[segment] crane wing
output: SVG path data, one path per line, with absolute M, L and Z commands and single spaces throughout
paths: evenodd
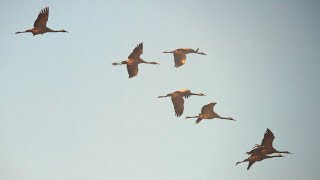
M 143 52 L 143 43 L 141 43 L 137 45 L 133 51 L 129 56 L 128 59 L 136 59 L 140 58 L 140 56 Z
M 265 131 L 264 137 L 262 141 L 261 146 L 266 147 L 272 147 L 273 139 L 274 141 L 275 137 L 271 131 L 271 130 L 267 128 L 266 133 Z
M 256 147 L 250 151 L 245 154 L 253 155 L 257 155 L 261 154 L 261 152 L 263 148 L 262 146 L 258 146 L 260 147 Z
M 45 8 L 41 10 L 37 18 L 34 23 L 34 27 L 46 27 L 46 24 L 48 20 L 49 12 L 49 7 L 45 7 Z
M 138 72 L 138 63 L 129 63 L 131 64 L 127 64 L 127 70 L 129 75 L 129 79 L 130 78 L 137 76 Z
M 213 113 L 214 113 L 214 110 L 213 109 L 216 103 L 212 103 L 208 104 L 202 107 L 201 112 L 202 114 Z
M 250 161 L 250 159 L 247 167 L 247 170 L 249 170 L 251 166 L 256 162 L 254 161 Z
M 179 52 L 175 52 L 174 55 L 174 57 L 175 67 L 179 67 L 185 64 L 186 60 L 186 55 L 184 53 L 177 51 Z
M 196 123 L 197 124 L 199 124 L 201 122 L 202 118 L 197 118 Z
M 171 99 L 174 106 L 175 111 L 175 115 L 178 117 L 182 115 L 184 110 L 184 101 L 183 97 L 171 96 Z

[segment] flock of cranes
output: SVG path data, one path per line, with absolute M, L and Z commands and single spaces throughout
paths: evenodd
M 249 170 L 252 165 L 256 162 L 271 158 L 278 157 L 283 157 L 280 153 L 288 154 L 292 154 L 287 151 L 279 151 L 274 148 L 272 144 L 275 137 L 271 131 L 272 130 L 267 129 L 265 133 L 261 144 L 256 144 L 252 150 L 246 153 L 250 156 L 241 162 L 237 162 L 236 165 L 245 162 L 249 162 L 247 169 Z M 126 65 L 128 73 L 130 78 L 134 77 L 138 75 L 138 64 L 150 64 L 157 65 L 160 63 L 154 62 L 147 62 L 140 58 L 143 53 L 143 43 L 141 43 L 136 46 L 132 52 L 128 57 L 128 59 L 118 63 L 112 63 L 112 65 Z M 187 89 L 184 89 L 167 94 L 164 96 L 157 96 L 160 98 L 171 97 L 172 102 L 174 107 L 175 114 L 178 118 L 183 114 L 184 110 L 184 98 L 188 98 L 191 96 L 206 96 L 202 93 L 193 93 Z M 49 32 L 68 32 L 64 30 L 52 30 L 46 26 L 48 20 L 49 14 L 49 7 L 45 7 L 45 8 L 41 10 L 37 18 L 34 23 L 34 27 L 25 31 L 20 32 L 16 32 L 16 34 L 22 33 L 26 33 L 30 32 L 34 35 L 43 34 Z M 214 107 L 217 103 L 213 102 L 203 106 L 199 115 L 195 116 L 187 116 L 186 119 L 191 118 L 197 118 L 196 124 L 200 123 L 204 119 L 215 119 L 213 118 L 236 121 L 231 117 L 223 117 L 218 114 L 214 111 Z M 199 47 L 195 50 L 190 48 L 180 48 L 173 51 L 166 51 L 162 53 L 173 53 L 175 66 L 176 68 L 180 67 L 186 63 L 186 55 L 192 53 L 203 55 L 207 55 L 203 52 L 199 52 Z

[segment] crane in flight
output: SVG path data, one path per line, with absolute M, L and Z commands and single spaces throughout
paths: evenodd
M 249 162 L 247 168 L 248 171 L 252 165 L 256 162 L 259 161 L 263 161 L 261 160 L 277 157 L 285 157 L 280 154 L 278 154 L 271 156 L 269 156 L 265 154 L 258 153 L 254 153 L 250 155 L 250 157 L 240 162 L 237 162 L 236 165 L 240 164 L 238 163 Z
M 245 154 L 252 154 L 256 153 L 267 154 L 280 153 L 291 154 L 290 152 L 286 151 L 280 151 L 276 150 L 273 146 L 273 142 L 275 138 L 275 137 L 271 130 L 267 128 L 267 129 L 264 134 L 264 137 L 260 145 L 258 144 L 250 151 Z
M 49 14 L 49 7 L 45 7 L 45 8 L 41 10 L 37 18 L 34 23 L 34 27 L 25 31 L 19 32 L 14 33 L 16 34 L 23 33 L 27 33 L 31 32 L 33 35 L 43 34 L 49 32 L 68 32 L 62 29 L 60 30 L 53 30 L 47 27 L 46 25 L 48 20 Z
M 178 117 L 182 115 L 184 110 L 184 99 L 182 98 L 187 98 L 191 96 L 191 95 L 204 96 L 206 96 L 202 93 L 192 93 L 190 90 L 186 89 L 181 89 L 183 90 L 176 91 L 172 93 L 170 93 L 165 96 L 160 96 L 157 98 L 171 97 L 172 102 L 174 106 L 175 114 Z
M 218 103 L 210 103 L 202 107 L 201 112 L 198 116 L 187 116 L 186 119 L 189 118 L 197 118 L 196 123 L 196 124 L 201 123 L 199 122 L 203 119 L 212 119 L 216 118 L 221 119 L 231 120 L 236 121 L 233 118 L 229 117 L 222 117 L 216 113 L 215 114 L 213 107 L 214 109 L 214 106 Z
M 196 50 L 189 48 L 181 48 L 177 49 L 173 51 L 166 51 L 162 53 L 173 53 L 174 57 L 175 66 L 173 67 L 177 67 L 176 68 L 181 66 L 185 64 L 186 62 L 186 54 L 195 53 L 195 54 L 206 55 L 205 53 L 201 52 L 199 52 L 199 48 L 196 49 Z
M 126 64 L 128 73 L 130 78 L 137 76 L 138 72 L 138 65 L 142 63 L 147 64 L 159 64 L 156 62 L 147 62 L 141 59 L 140 57 L 143 52 L 143 43 L 141 43 L 137 45 L 129 56 L 128 59 L 119 63 L 112 63 L 112 65 L 122 65 Z

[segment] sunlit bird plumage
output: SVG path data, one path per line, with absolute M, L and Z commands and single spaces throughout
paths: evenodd
M 176 68 L 181 66 L 185 64 L 186 62 L 186 54 L 194 53 L 197 54 L 206 55 L 205 53 L 201 52 L 199 52 L 199 48 L 196 49 L 196 50 L 189 48 L 179 48 L 181 49 L 177 49 L 173 51 L 166 51 L 162 53 L 173 53 L 174 57 L 174 61 L 175 65 L 174 67 L 176 67 Z
M 172 102 L 174 106 L 175 114 L 178 117 L 182 115 L 184 110 L 184 99 L 182 98 L 187 98 L 191 96 L 191 95 L 204 96 L 205 96 L 204 94 L 200 93 L 192 93 L 190 90 L 186 89 L 181 89 L 183 90 L 176 91 L 172 93 L 167 94 L 166 96 L 160 96 L 157 98 L 171 97 Z
M 229 117 L 223 117 L 214 112 L 214 106 L 217 104 L 215 103 L 210 103 L 202 107 L 201 112 L 198 116 L 187 116 L 186 119 L 189 118 L 197 118 L 196 122 L 197 124 L 200 123 L 201 120 L 206 119 L 212 119 L 216 118 L 221 119 L 231 120 L 236 121 L 233 118 Z
M 156 62 L 147 62 L 143 60 L 140 57 L 142 53 L 143 55 L 143 43 L 139 43 L 134 49 L 133 52 L 129 55 L 127 60 L 119 63 L 112 63 L 112 65 L 122 65 L 126 64 L 128 73 L 130 78 L 137 76 L 139 69 L 138 70 L 138 65 L 142 63 L 149 64 L 159 64 Z
M 251 154 L 258 153 L 267 154 L 280 153 L 291 154 L 290 152 L 286 151 L 280 151 L 276 150 L 273 146 L 273 142 L 275 138 L 275 137 L 271 130 L 267 128 L 266 132 L 264 133 L 264 137 L 260 145 L 258 144 L 255 146 L 254 147 L 251 151 L 247 152 L 247 154 Z
M 285 157 L 279 154 L 273 155 L 274 156 L 269 156 L 265 154 L 257 153 L 259 154 L 250 154 L 252 155 L 248 158 L 242 161 L 236 163 L 236 165 L 240 164 L 238 163 L 249 162 L 247 168 L 248 171 L 250 168 L 255 162 L 262 161 L 262 160 L 276 157 Z
M 48 20 L 49 14 L 49 7 L 45 7 L 45 8 L 41 10 L 37 18 L 34 23 L 34 27 L 25 31 L 19 32 L 14 33 L 16 34 L 23 33 L 27 33 L 29 32 L 33 34 L 34 35 L 43 34 L 49 32 L 68 32 L 63 29 L 59 30 L 53 30 L 47 27 L 46 25 Z

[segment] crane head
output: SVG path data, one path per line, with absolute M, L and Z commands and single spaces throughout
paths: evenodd
M 229 120 L 234 120 L 234 121 L 236 120 L 231 117 L 226 118 Z

